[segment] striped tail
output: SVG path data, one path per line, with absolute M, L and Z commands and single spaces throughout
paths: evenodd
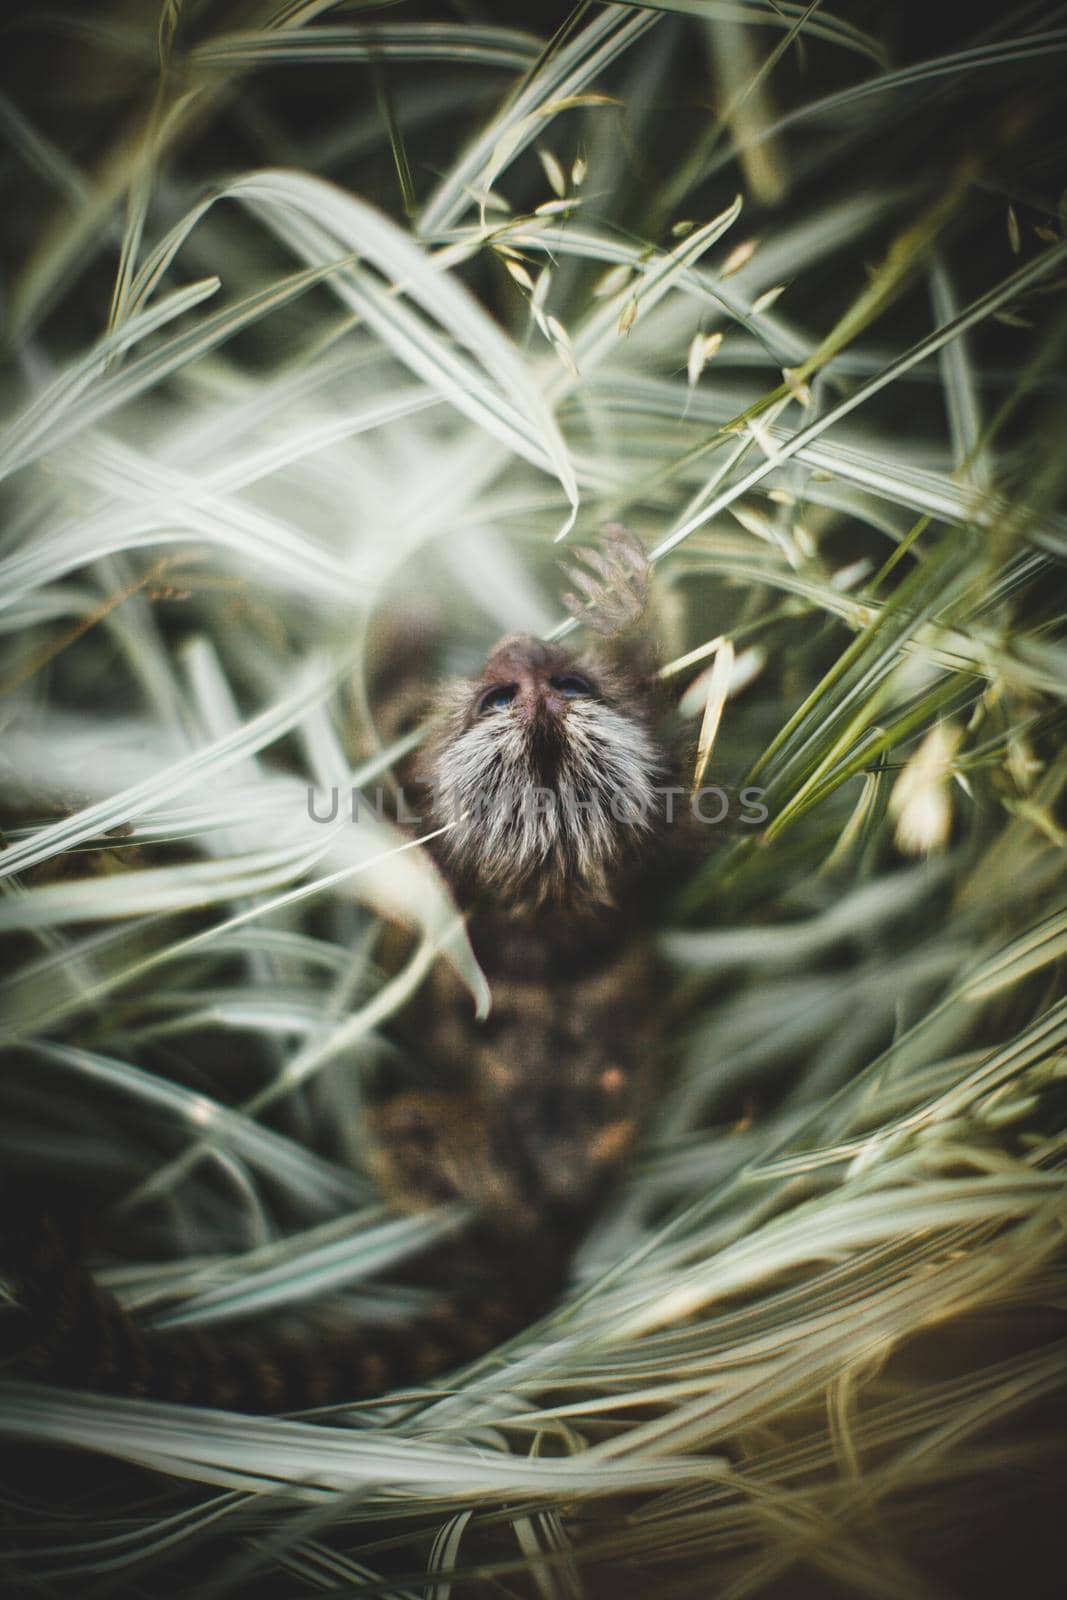
M 15 1270 L 3 1273 L 13 1293 L 15 1336 L 0 1364 L 2 1374 L 99 1392 L 261 1413 L 299 1410 L 366 1399 L 399 1388 L 421 1385 L 479 1356 L 526 1325 L 551 1305 L 564 1283 L 566 1255 L 562 1249 L 481 1229 L 433 1257 L 432 1286 L 438 1298 L 402 1325 L 355 1323 L 336 1306 L 320 1306 L 208 1326 L 143 1329 L 89 1273 L 54 1224 L 45 1220 Z

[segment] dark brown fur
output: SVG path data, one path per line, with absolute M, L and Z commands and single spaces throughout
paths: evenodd
M 396 1205 L 411 1209 L 458 1197 L 471 1203 L 492 1233 L 499 1254 L 531 1263 L 563 1261 L 598 1210 L 637 1136 L 659 1053 L 655 1021 L 655 965 L 644 927 L 644 897 L 665 857 L 666 831 L 655 789 L 670 780 L 670 762 L 656 735 L 656 706 L 643 670 L 647 634 L 615 631 L 598 654 L 578 654 L 527 636 L 509 635 L 492 650 L 478 679 L 453 686 L 445 695 L 419 773 L 434 795 L 428 819 L 448 829 L 436 846 L 437 857 L 469 919 L 470 941 L 492 991 L 492 1014 L 475 1022 L 469 997 L 449 968 L 437 968 L 414 1023 L 413 1036 L 432 1076 L 432 1087 L 386 1086 L 372 1111 L 379 1180 Z M 460 761 L 483 773 L 493 801 L 505 749 L 516 782 L 550 790 L 576 773 L 595 786 L 617 753 L 620 721 L 635 733 L 620 769 L 650 788 L 644 825 L 609 818 L 601 849 L 584 861 L 548 826 L 533 866 L 517 825 L 491 838 L 492 816 L 476 816 L 469 829 L 447 804 L 449 781 Z M 633 536 L 618 530 L 605 540 L 582 591 L 612 613 L 611 584 L 628 596 L 627 623 L 633 628 L 635 590 L 644 591 L 645 572 Z M 605 748 L 586 742 L 580 762 L 572 758 L 572 719 L 584 714 L 587 734 L 608 713 L 598 734 Z M 474 735 L 473 756 L 461 748 Z

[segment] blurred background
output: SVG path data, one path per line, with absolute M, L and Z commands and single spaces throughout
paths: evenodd
M 708 783 L 765 790 L 766 823 L 709 828 L 683 885 L 658 908 L 669 1056 L 635 1169 L 582 1248 L 565 1302 L 504 1350 L 435 1390 L 289 1423 L 4 1385 L 2 1509 L 10 1592 L 42 1594 L 952 1596 L 1060 1593 L 1064 1550 L 1064 843 L 1065 278 L 1064 7 L 694 0 L 578 5 L 130 2 L 6 8 L 0 23 L 3 377 L 0 440 L 0 1099 L 7 1227 L 29 1192 L 86 1224 L 96 1273 L 141 1318 L 193 1324 L 328 1296 L 357 1318 L 416 1305 L 418 1258 L 457 1223 L 443 1212 L 396 1222 L 369 1177 L 361 1089 L 396 1044 L 388 1025 L 441 959 L 483 1000 L 484 984 L 443 886 L 388 820 L 312 822 L 307 791 L 375 794 L 410 747 L 392 739 L 386 680 L 399 651 L 420 683 L 471 670 L 500 633 L 561 623 L 559 555 L 621 517 L 653 555 L 673 730 L 689 764 L 708 753 Z M 399 971 L 382 960 L 382 924 L 413 935 Z

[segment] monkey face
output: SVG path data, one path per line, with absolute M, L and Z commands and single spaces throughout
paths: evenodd
M 431 754 L 430 776 L 438 821 L 448 828 L 441 845 L 451 868 L 468 887 L 514 903 L 610 904 L 606 883 L 617 867 L 649 841 L 659 827 L 663 806 L 659 788 L 668 766 L 635 697 L 610 674 L 530 636 L 508 636 L 492 650 L 480 679 L 457 689 Z

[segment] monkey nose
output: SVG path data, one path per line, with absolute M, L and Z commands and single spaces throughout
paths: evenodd
M 527 689 L 520 690 L 517 708 L 520 720 L 528 724 L 535 724 L 555 721 L 562 717 L 566 710 L 566 702 L 563 696 L 550 686 L 533 685 Z

